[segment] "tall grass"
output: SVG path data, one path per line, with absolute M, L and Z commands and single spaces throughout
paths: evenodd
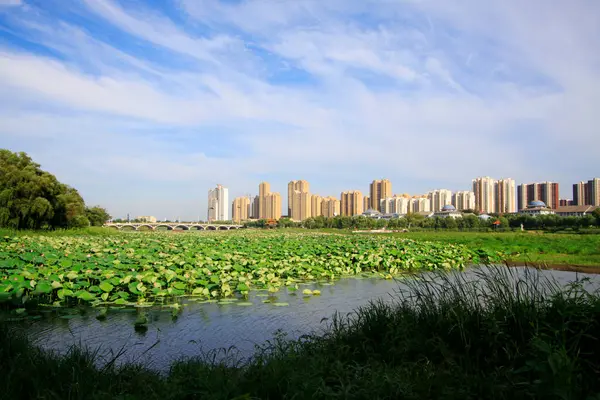
M 4 398 L 89 399 L 101 398 L 188 399 L 440 399 L 600 399 L 600 341 L 600 295 L 586 291 L 581 282 L 562 288 L 537 274 L 517 275 L 517 270 L 499 267 L 482 270 L 472 275 L 462 274 L 430 275 L 408 283 L 408 288 L 398 292 L 394 302 L 374 302 L 349 315 L 335 315 L 326 334 L 305 336 L 297 340 L 288 340 L 282 334 L 257 349 L 256 356 L 247 361 L 223 362 L 204 357 L 175 362 L 167 376 L 160 376 L 142 367 L 133 366 L 117 367 L 112 363 L 101 369 L 94 366 L 95 353 L 74 348 L 65 356 L 58 356 L 38 350 L 5 326 L 0 327 L 0 393 Z

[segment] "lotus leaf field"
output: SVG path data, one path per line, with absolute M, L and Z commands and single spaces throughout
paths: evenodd
M 393 238 L 307 233 L 290 233 L 245 231 L 221 233 L 128 233 L 104 236 L 48 236 L 36 234 L 28 236 L 6 236 L 0 240 L 0 302 L 19 307 L 29 302 L 58 306 L 79 304 L 128 306 L 159 303 L 185 296 L 193 296 L 203 300 L 244 296 L 251 290 L 265 290 L 274 293 L 284 287 L 288 290 L 298 290 L 298 283 L 319 281 L 332 281 L 346 276 L 377 275 L 388 279 L 402 273 L 441 269 L 459 269 L 469 264 L 494 260 L 499 255 L 490 255 L 464 246 Z

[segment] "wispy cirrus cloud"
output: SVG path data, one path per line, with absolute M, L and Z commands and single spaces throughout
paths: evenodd
M 382 175 L 392 179 L 395 191 L 417 193 L 438 187 L 466 189 L 475 175 L 511 176 L 520 181 L 559 180 L 566 195 L 569 184 L 596 174 L 596 149 L 599 143 L 597 105 L 600 100 L 600 56 L 595 50 L 600 44 L 600 6 L 592 1 L 554 2 L 513 0 L 481 4 L 474 0 L 446 1 L 280 1 L 247 0 L 234 3 L 215 0 L 136 3 L 114 0 L 54 1 L 28 0 L 25 7 L 0 7 L 0 93 L 0 138 L 10 149 L 28 151 L 47 168 L 80 189 L 89 202 L 105 204 L 114 215 L 153 214 L 162 217 L 204 215 L 206 189 L 218 182 L 230 187 L 233 196 L 255 192 L 258 181 L 267 180 L 282 193 L 288 180 L 306 178 L 318 194 L 335 195 L 349 188 L 367 190 L 369 181 Z

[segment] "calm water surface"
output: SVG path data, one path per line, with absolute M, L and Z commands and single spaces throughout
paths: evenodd
M 307 333 L 323 331 L 327 324 L 327 320 L 336 312 L 347 314 L 373 300 L 393 301 L 394 293 L 407 287 L 400 281 L 373 279 L 344 279 L 332 285 L 315 284 L 302 286 L 295 296 L 284 290 L 275 294 L 277 302 L 287 302 L 290 306 L 280 307 L 262 301 L 267 299 L 265 292 L 252 292 L 247 299 L 253 306 L 241 306 L 234 304 L 201 304 L 187 299 L 176 321 L 171 318 L 171 309 L 114 310 L 109 312 L 105 321 L 96 320 L 97 309 L 91 309 L 84 315 L 68 319 L 57 318 L 53 313 L 47 313 L 43 319 L 28 323 L 27 330 L 33 340 L 44 348 L 65 352 L 72 344 L 80 344 L 100 351 L 106 360 L 123 349 L 124 354 L 119 358 L 119 362 L 131 361 L 143 363 L 154 369 L 165 371 L 173 361 L 185 357 L 191 357 L 215 349 L 236 347 L 237 355 L 244 357 L 251 356 L 256 345 L 271 339 L 276 331 L 281 330 L 291 339 Z M 600 275 L 579 274 L 561 271 L 539 271 L 543 277 L 549 277 L 564 285 L 577 279 L 590 278 L 585 285 L 590 289 L 600 287 Z M 134 322 L 139 311 L 149 314 L 148 330 L 144 333 L 134 331 Z M 300 291 L 307 288 L 321 290 L 321 296 L 304 297 Z M 516 273 L 521 275 L 531 270 L 515 268 Z M 473 277 L 473 270 L 468 270 L 462 273 Z

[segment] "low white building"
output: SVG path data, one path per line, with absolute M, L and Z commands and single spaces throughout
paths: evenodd
M 448 218 L 446 217 L 455 218 L 462 218 L 462 213 L 456 209 L 453 205 L 448 204 L 444 206 L 443 206 L 441 210 L 433 213 L 430 217 L 439 217 Z
M 523 214 L 535 216 L 540 215 L 550 215 L 554 214 L 554 211 L 546 206 L 546 204 L 542 201 L 536 201 L 529 202 L 527 208 L 520 210 L 518 214 Z

